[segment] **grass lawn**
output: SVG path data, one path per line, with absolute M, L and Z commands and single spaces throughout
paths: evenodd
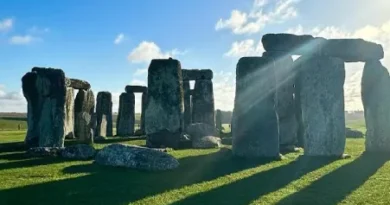
M 310 204 L 390 204 L 390 155 L 362 155 L 364 148 L 364 139 L 348 139 L 346 153 L 351 154 L 351 159 L 334 161 L 322 158 L 309 158 L 301 157 L 301 153 L 294 153 L 285 155 L 286 159 L 281 161 L 245 160 L 234 158 L 231 153 L 229 145 L 221 149 L 201 150 L 194 149 L 173 151 L 169 152 L 179 160 L 180 166 L 175 170 L 163 172 L 144 172 L 121 168 L 105 167 L 94 164 L 93 161 L 67 161 L 55 158 L 24 158 L 22 143 L 26 131 L 0 131 L 0 204 L 37 204 L 41 205 L 68 204 L 112 204 L 116 205 L 129 204 L 192 204 L 196 205 L 211 204 L 230 204 L 234 205 L 249 204 Z M 111 143 L 123 143 L 141 145 L 145 144 L 145 140 L 137 140 L 114 138 L 107 142 L 94 145 L 99 149 Z

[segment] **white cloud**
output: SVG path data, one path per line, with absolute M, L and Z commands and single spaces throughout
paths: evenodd
M 26 45 L 38 40 L 39 40 L 39 39 L 30 35 L 15 35 L 17 36 L 12 36 L 9 41 L 11 44 L 20 45 Z
M 118 34 L 114 41 L 114 44 L 118 44 L 117 45 L 121 43 L 122 43 L 125 38 L 125 35 L 123 33 L 119 33 L 121 34 Z
M 229 29 L 235 34 L 252 34 L 260 32 L 267 24 L 281 23 L 297 16 L 298 12 L 295 6 L 300 0 L 280 0 L 274 4 L 272 8 L 264 12 L 266 6 L 269 2 L 266 0 L 254 0 L 253 7 L 249 12 L 245 12 L 238 10 L 233 10 L 230 15 L 229 19 L 219 19 L 215 27 L 216 30 Z
M 295 28 L 288 29 L 287 33 L 302 34 L 310 34 L 314 36 L 319 36 L 327 38 L 362 38 L 369 41 L 379 43 L 384 47 L 385 56 L 382 62 L 389 70 L 390 68 L 390 20 L 378 26 L 372 25 L 367 25 L 352 31 L 346 29 L 340 28 L 333 26 L 319 27 L 319 26 L 312 28 L 306 29 L 301 25 L 296 26 Z M 363 108 L 361 101 L 361 80 L 364 63 L 346 63 L 346 78 L 344 86 L 345 96 L 346 110 L 362 110 Z
M 177 55 L 181 55 L 185 53 L 186 52 L 182 52 L 177 49 L 172 49 L 174 50 L 170 51 L 163 52 L 160 48 L 156 43 L 147 41 L 142 41 L 137 47 L 132 50 L 128 56 L 128 60 L 133 63 L 148 63 L 153 59 L 163 59 L 176 56 Z
M 27 105 L 26 101 L 23 96 L 22 91 L 16 92 L 7 92 L 6 88 L 4 85 L 0 85 L 0 112 L 26 112 L 27 110 Z
M 42 28 L 35 26 L 31 27 L 28 31 L 29 33 L 34 34 L 42 34 L 47 33 L 51 30 L 48 28 Z
M 9 31 L 13 26 L 13 20 L 12 18 L 8 18 L 6 19 L 0 20 L 0 32 L 2 32 Z
M 137 69 L 135 73 L 134 72 L 134 76 L 138 76 L 142 75 L 147 74 L 148 70 L 147 68 L 143 69 Z
M 255 42 L 253 39 L 248 39 L 246 40 L 235 42 L 233 42 L 230 50 L 226 53 L 223 55 L 230 57 L 234 57 L 253 56 L 261 56 L 264 51 L 263 45 L 262 44 L 260 40 L 256 45 Z

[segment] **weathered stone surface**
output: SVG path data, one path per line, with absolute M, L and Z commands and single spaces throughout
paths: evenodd
M 54 147 L 35 147 L 28 149 L 25 154 L 26 156 L 27 157 L 56 157 L 60 155 L 60 153 L 63 149 L 64 148 Z
M 148 98 L 148 96 L 147 91 L 145 92 L 143 92 L 141 102 L 141 127 L 140 125 L 141 129 L 140 129 L 141 131 L 143 136 L 145 133 L 145 115 L 146 109 Z
M 88 90 L 92 87 L 91 86 L 88 82 L 83 80 L 75 79 L 70 78 L 69 80 L 68 78 L 69 84 L 68 86 L 73 88 L 75 89 L 79 89 Z
M 210 125 L 215 126 L 214 105 L 214 101 L 213 84 L 211 80 L 197 80 L 195 83 L 193 96 L 192 97 L 192 122 L 195 123 L 205 123 Z
M 366 132 L 366 139 L 365 144 L 367 152 L 390 152 L 390 94 L 389 90 L 390 86 L 390 78 L 387 69 L 378 61 L 372 61 L 366 63 L 364 67 L 362 79 L 362 88 L 361 92 L 367 131 Z
M 172 132 L 167 129 L 164 129 L 157 132 L 149 134 L 147 136 L 146 146 L 152 148 L 163 148 L 167 147 L 176 148 L 174 149 L 179 148 L 179 145 L 181 133 L 179 132 Z
M 122 93 L 120 96 L 119 108 L 117 122 L 117 135 L 122 136 L 132 136 L 134 135 L 135 115 L 135 97 L 134 93 Z
M 297 60 L 297 68 L 299 71 L 300 96 L 303 122 L 305 134 L 304 143 L 304 154 L 310 156 L 342 156 L 344 151 L 346 138 L 345 135 L 344 97 L 343 85 L 345 78 L 344 62 L 341 59 L 326 57 L 304 56 Z
M 192 119 L 192 112 L 191 101 L 190 86 L 190 82 L 185 80 L 183 80 L 183 84 L 184 102 L 184 127 L 187 127 L 190 123 L 191 125 Z
M 219 136 L 218 130 L 213 126 L 208 124 L 202 123 L 194 123 L 187 126 L 186 131 L 187 134 L 190 135 L 191 140 L 198 139 L 208 136 Z
M 295 116 L 297 124 L 297 146 L 303 148 L 304 148 L 304 128 L 302 116 L 302 112 L 300 94 L 300 90 L 299 79 L 297 76 L 295 80 L 294 99 L 294 106 Z M 296 68 L 296 62 L 294 62 L 293 65 L 294 68 Z
M 73 139 L 75 138 L 74 133 L 74 124 L 75 120 L 74 111 L 74 92 L 73 88 L 67 87 L 66 90 L 65 112 L 64 129 L 64 134 L 66 139 Z
M 93 143 L 93 139 L 95 127 L 95 122 L 92 115 L 94 114 L 95 102 L 94 94 L 93 94 L 92 90 L 79 90 L 76 96 L 75 103 L 75 110 L 74 108 L 75 116 L 75 127 L 74 127 L 76 138 L 77 138 L 81 141 L 87 143 Z
M 61 157 L 69 159 L 85 160 L 93 158 L 95 156 L 96 152 L 95 148 L 90 145 L 82 144 L 77 144 L 79 145 L 75 145 L 64 148 L 60 153 Z
M 120 167 L 124 167 L 143 170 L 150 171 L 159 171 L 170 170 L 178 167 L 179 163 L 174 157 L 164 152 L 155 150 L 153 149 L 135 146 L 119 144 L 113 144 L 106 147 L 99 151 L 95 159 L 96 163 L 103 165 L 113 166 Z
M 67 105 L 67 91 L 65 83 L 65 75 L 63 71 L 59 69 L 34 67 L 31 72 L 26 74 L 22 79 L 23 93 L 28 102 L 28 131 L 25 142 L 26 142 L 28 146 L 53 147 L 63 147 L 65 135 L 69 134 L 69 130 L 65 122 L 67 122 L 66 107 L 69 106 L 69 101 Z
M 275 71 L 274 65 L 271 58 L 259 57 L 244 57 L 239 60 L 236 71 L 236 90 L 232 128 L 233 141 L 232 150 L 234 155 L 245 157 L 263 157 L 280 158 L 279 150 L 278 123 L 277 114 L 275 108 L 275 92 L 276 88 Z
M 384 55 L 383 47 L 381 45 L 361 39 L 327 39 L 318 37 L 314 38 L 313 36 L 305 35 L 300 36 L 291 34 L 265 34 L 262 39 L 263 46 L 266 51 L 272 51 L 289 52 L 290 54 L 301 55 L 318 55 L 339 58 L 347 62 L 357 62 L 361 61 L 363 62 L 382 59 Z
M 364 134 L 361 132 L 357 130 L 354 130 L 350 128 L 346 128 L 346 137 L 349 138 L 364 138 Z
M 224 130 L 222 128 L 222 114 L 221 110 L 217 109 L 216 114 L 216 121 L 215 119 L 216 123 L 216 128 L 220 131 Z
M 266 52 L 262 55 L 266 57 L 272 58 L 275 67 L 276 85 L 277 86 L 276 93 L 277 100 L 276 101 L 276 110 L 278 115 L 279 127 L 279 138 L 281 147 L 292 146 L 297 145 L 297 134 L 298 124 L 296 120 L 295 114 L 294 93 L 295 89 L 294 85 L 296 77 L 296 72 L 293 66 L 293 60 L 290 56 L 283 53 L 270 52 Z
M 96 136 L 101 136 L 105 137 L 109 136 L 113 136 L 113 132 L 112 109 L 112 96 L 110 92 L 99 92 L 97 96 L 96 112 L 97 118 L 97 123 Z
M 142 93 L 147 92 L 147 87 L 145 86 L 131 85 L 129 85 L 125 87 L 125 91 L 128 93 Z
M 212 70 L 208 69 L 183 69 L 182 72 L 182 76 L 184 81 L 195 80 L 212 80 L 213 76 L 213 74 Z
M 192 142 L 193 148 L 202 149 L 218 148 L 221 147 L 221 139 L 218 137 L 210 136 L 206 136 L 204 137 L 192 140 Z
M 183 106 L 183 94 L 182 79 L 181 66 L 179 60 L 169 59 L 167 60 L 152 60 L 148 70 L 148 100 L 145 112 L 145 129 L 147 136 L 148 145 L 154 147 L 166 146 L 169 147 L 178 147 L 179 137 L 182 131 L 183 123 L 183 115 L 184 111 Z M 160 131 L 167 130 L 172 134 L 169 138 L 174 138 L 166 141 L 159 140 L 155 138 L 155 133 L 158 137 Z

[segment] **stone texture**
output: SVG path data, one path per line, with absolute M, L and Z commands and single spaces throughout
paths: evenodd
M 117 144 L 114 144 L 107 146 L 100 151 L 95 158 L 96 163 L 103 165 L 122 167 L 144 170 L 149 171 L 159 171 L 170 170 L 178 167 L 179 163 L 174 157 L 164 152 L 148 148 L 141 147 L 129 145 Z
M 183 69 L 182 72 L 182 76 L 184 81 L 197 80 L 212 80 L 213 78 L 213 74 L 212 70 L 208 69 Z
M 343 88 L 345 77 L 344 63 L 341 59 L 326 57 L 305 56 L 298 59 L 296 64 L 299 71 L 300 97 L 305 136 L 304 141 L 304 154 L 308 156 L 342 156 L 344 151 L 346 138 L 345 135 L 344 97 L 344 92 Z
M 70 108 L 69 101 L 69 93 L 66 87 L 65 82 L 66 79 L 63 71 L 59 69 L 34 67 L 31 72 L 26 74 L 22 79 L 22 86 L 24 95 L 28 103 L 28 132 L 25 141 L 28 146 L 53 147 L 63 147 L 65 135 L 69 133 L 70 128 L 65 123 L 68 119 L 66 112 L 66 107 Z
M 74 124 L 75 120 L 74 111 L 74 89 L 70 87 L 67 87 L 66 89 L 65 112 L 64 131 L 65 132 L 64 134 L 66 139 L 73 139 L 75 138 L 74 133 Z
M 70 78 L 69 80 L 68 78 L 69 83 L 68 87 L 73 87 L 71 88 L 78 89 L 88 90 L 92 87 L 91 86 L 88 82 L 83 80 L 75 79 Z
M 267 34 L 262 37 L 263 48 L 267 51 L 272 51 L 289 52 L 290 54 L 301 55 L 318 55 L 339 58 L 347 62 L 363 62 L 382 59 L 384 55 L 383 47 L 381 45 L 361 39 L 335 39 L 315 38 L 313 36 L 305 35 L 299 36 L 291 34 Z
M 183 84 L 184 102 L 184 128 L 186 128 L 190 123 L 191 125 L 192 119 L 192 112 L 191 101 L 190 86 L 190 82 L 188 81 L 183 80 Z
M 63 148 L 55 147 L 34 147 L 29 149 L 25 152 L 26 157 L 55 157 L 59 156 Z
M 214 113 L 215 115 L 214 106 L 214 101 L 213 84 L 211 80 L 197 80 L 195 83 L 193 96 L 192 97 L 192 122 L 195 123 L 203 123 L 215 126 L 215 118 Z
M 261 157 L 280 158 L 279 150 L 278 123 L 277 114 L 275 108 L 275 92 L 276 88 L 275 71 L 274 65 L 271 58 L 259 57 L 243 57 L 238 61 L 236 72 L 236 90 L 232 128 L 232 134 L 233 138 L 232 149 L 234 155 L 244 157 Z
M 183 96 L 182 77 L 180 61 L 172 59 L 164 60 L 152 60 L 148 70 L 148 100 L 145 112 L 145 129 L 147 137 L 147 145 L 154 147 L 158 147 L 165 146 L 174 148 L 178 146 L 179 141 L 179 137 L 182 131 L 183 123 L 183 115 L 184 111 L 183 106 Z M 159 140 L 155 137 L 165 130 L 172 134 L 166 140 Z
M 61 157 L 65 158 L 70 159 L 84 160 L 91 159 L 95 156 L 96 152 L 95 148 L 89 145 L 83 144 L 77 144 L 79 145 L 75 145 L 64 148 L 60 153 Z
M 96 136 L 101 136 L 105 137 L 109 136 L 113 136 L 113 132 L 112 109 L 112 96 L 110 92 L 99 92 L 97 96 L 96 112 L 97 118 L 97 123 Z
M 215 116 L 216 120 L 215 120 L 216 122 L 216 127 L 221 133 L 223 129 L 222 128 L 222 114 L 221 110 L 217 109 L 219 110 L 216 110 L 216 118 Z
M 74 128 L 76 137 L 77 138 L 81 141 L 87 143 L 93 143 L 93 139 L 95 127 L 93 117 L 95 105 L 95 99 L 92 90 L 79 90 L 76 96 L 75 103 L 75 110 L 74 108 L 75 116 L 75 124 Z
M 208 124 L 202 123 L 194 123 L 187 126 L 186 131 L 187 134 L 191 136 L 189 137 L 193 140 L 194 139 L 199 139 L 208 136 L 219 136 L 218 130 L 213 126 Z
M 276 84 L 277 88 L 276 93 L 277 100 L 276 101 L 276 110 L 278 115 L 279 127 L 279 133 L 280 147 L 295 146 L 297 143 L 297 134 L 298 124 L 296 120 L 295 111 L 294 95 L 295 89 L 294 85 L 296 77 L 296 72 L 293 66 L 293 59 L 288 55 L 284 53 L 272 52 L 265 52 L 262 56 L 272 58 L 274 63 L 275 68 Z
M 302 112 L 300 94 L 300 88 L 299 79 L 296 75 L 294 91 L 294 106 L 295 116 L 297 124 L 297 146 L 303 148 L 304 148 L 304 128 L 302 116 Z M 293 65 L 294 68 L 296 68 L 296 62 L 294 62 Z
M 147 87 L 145 86 L 131 85 L 129 85 L 125 87 L 125 91 L 128 93 L 142 93 L 147 92 Z
M 204 137 L 192 140 L 192 144 L 193 148 L 202 149 L 218 148 L 221 147 L 221 139 L 218 137 L 210 136 L 206 136 Z
M 147 91 L 142 93 L 141 106 L 141 129 L 140 129 L 143 136 L 145 133 L 145 116 L 147 103 L 148 99 L 148 95 Z
M 135 97 L 134 93 L 122 93 L 120 96 L 119 108 L 117 122 L 117 135 L 120 136 L 132 136 L 134 135 L 135 115 Z
M 378 61 L 373 61 L 365 63 L 362 79 L 362 88 L 361 93 L 364 110 L 365 119 L 367 131 L 366 132 L 366 139 L 365 144 L 367 152 L 390 152 L 390 104 L 390 94 L 389 90 L 390 86 L 390 78 L 387 69 Z

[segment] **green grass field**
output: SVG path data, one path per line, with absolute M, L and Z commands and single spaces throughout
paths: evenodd
M 235 205 L 250 204 L 390 204 L 390 155 L 362 155 L 364 148 L 364 139 L 347 139 L 346 152 L 353 158 L 336 161 L 324 158 L 313 158 L 301 157 L 302 153 L 293 153 L 285 155 L 285 159 L 281 161 L 245 160 L 233 157 L 229 145 L 220 149 L 202 150 L 193 149 L 170 151 L 180 162 L 180 167 L 172 171 L 160 172 L 143 172 L 135 170 L 99 166 L 90 161 L 67 161 L 56 158 L 25 158 L 23 154 L 23 139 L 26 131 L 0 131 L 0 204 L 51 204 L 112 204 L 116 205 L 129 204 L 231 204 Z M 137 140 L 113 138 L 107 142 L 95 145 L 98 150 L 111 143 L 123 143 L 141 145 L 145 144 L 145 140 Z M 359 123 L 349 125 L 364 129 Z

